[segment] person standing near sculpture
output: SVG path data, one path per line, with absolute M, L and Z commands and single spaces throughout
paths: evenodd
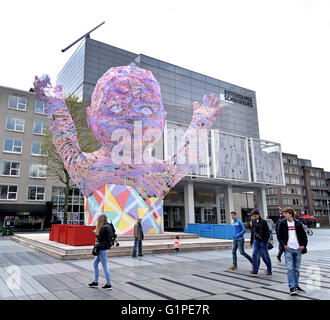
M 111 281 L 110 278 L 110 274 L 107 262 L 107 254 L 113 243 L 114 236 L 113 228 L 108 222 L 107 218 L 105 214 L 101 214 L 97 221 L 96 227 L 95 234 L 97 241 L 97 246 L 99 253 L 95 258 L 93 263 L 95 276 L 93 282 L 89 284 L 89 287 L 98 287 L 99 270 L 98 266 L 100 261 L 102 264 L 107 283 L 101 288 L 106 289 L 112 289 Z
M 144 235 L 143 231 L 142 224 L 141 225 L 142 220 L 140 217 L 137 222 L 134 226 L 134 245 L 132 257 L 136 257 L 137 246 L 139 251 L 139 256 L 143 256 L 142 249 L 142 240 L 144 239 Z

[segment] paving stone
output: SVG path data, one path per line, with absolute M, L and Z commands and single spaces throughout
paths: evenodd
M 80 297 L 69 290 L 57 290 L 59 291 L 54 291 L 53 294 L 59 298 L 61 300 L 81 300 L 81 298 Z
M 303 297 L 295 296 L 290 296 L 287 291 L 287 293 L 275 291 L 270 288 L 264 289 L 266 288 L 255 288 L 248 290 L 248 291 L 253 293 L 266 295 L 272 297 L 273 297 L 279 300 L 310 300 L 308 299 Z
M 41 294 L 45 299 L 46 300 L 60 300 L 59 298 L 52 293 L 50 292 L 46 292 Z
M 52 276 L 50 275 L 44 275 L 40 276 L 34 276 L 34 279 L 40 283 L 51 292 L 56 291 L 69 289 L 69 287 L 63 284 L 63 283 Z
M 135 297 L 136 299 L 141 300 L 165 300 L 165 298 L 155 294 L 142 289 L 136 287 L 129 284 L 124 284 L 120 286 L 120 290 Z
M 84 288 L 79 288 L 74 291 L 74 294 L 81 298 L 81 299 L 88 300 L 107 300 L 111 299 L 111 296 L 110 296 L 104 292 L 104 290 L 100 288 L 92 288 L 86 287 Z
M 71 289 L 80 288 L 85 286 L 85 285 L 78 281 L 70 277 L 64 273 L 60 273 L 53 275 L 54 278 L 61 282 L 66 286 Z
M 215 299 L 230 300 L 261 300 L 272 299 L 295 300 L 330 299 L 330 259 L 325 258 L 330 249 L 330 229 L 325 242 L 321 242 L 323 250 L 317 250 L 311 239 L 311 244 L 308 255 L 304 256 L 301 268 L 301 286 L 307 291 L 295 297 L 289 297 L 285 263 L 277 264 L 276 259 L 277 249 L 269 252 L 272 260 L 273 272 L 273 278 L 264 277 L 265 266 L 262 260 L 260 271 L 257 277 L 247 275 L 251 268 L 250 263 L 238 253 L 238 259 L 239 269 L 234 271 L 227 270 L 232 263 L 232 257 L 231 250 L 183 252 L 179 254 L 168 254 L 146 255 L 140 258 L 122 257 L 110 257 L 108 261 L 113 289 L 106 291 L 100 288 L 106 282 L 101 264 L 99 266 L 100 271 L 99 288 L 93 289 L 86 286 L 94 279 L 93 259 L 66 261 L 62 262 L 54 258 L 0 237 L 0 299 L 26 299 L 69 300 L 73 299 L 106 300 L 128 299 L 126 300 L 142 299 L 161 300 L 170 298 L 211 300 Z M 20 289 L 9 290 L 6 283 L 8 276 L 5 268 L 10 265 L 16 265 L 20 267 L 22 279 Z M 312 265 L 319 266 L 321 273 L 321 288 L 308 286 L 308 267 Z M 251 254 L 250 248 L 246 253 Z
M 242 297 L 235 296 L 227 294 L 221 294 L 217 295 L 204 297 L 198 298 L 201 300 L 246 300 L 246 298 Z
M 35 295 L 29 295 L 30 299 L 33 300 L 46 300 L 42 295 L 38 294 L 33 294 Z
M 3 298 L 9 298 L 14 296 L 12 292 L 11 292 L 7 286 L 5 281 L 4 280 L 0 278 L 0 297 Z M 0 272 L 4 272 L 1 270 L 0 268 Z

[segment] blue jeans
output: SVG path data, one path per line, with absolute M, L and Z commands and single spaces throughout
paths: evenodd
M 293 288 L 298 286 L 299 280 L 299 272 L 301 261 L 302 256 L 301 251 L 293 249 L 289 249 L 291 250 L 285 250 L 284 252 L 285 260 L 287 268 L 287 275 L 289 288 Z
M 99 250 L 99 255 L 95 257 L 93 265 L 94 267 L 95 277 L 94 282 L 98 283 L 99 273 L 99 267 L 98 269 L 99 262 L 101 262 L 105 275 L 107 283 L 107 284 L 111 284 L 110 279 L 110 274 L 107 262 L 107 256 L 108 250 Z
M 244 238 L 238 240 L 234 239 L 232 245 L 232 251 L 233 261 L 233 265 L 237 266 L 237 256 L 236 251 L 237 253 L 237 248 L 239 248 L 240 254 L 250 261 L 250 263 L 253 263 L 253 261 L 251 257 L 246 253 L 245 254 L 244 247 Z
M 265 263 L 267 267 L 267 272 L 268 274 L 272 274 L 272 270 L 271 261 L 268 252 L 268 242 L 261 242 L 254 240 L 253 245 L 253 266 L 254 272 L 258 273 L 259 268 L 260 264 L 260 258 L 262 258 Z
M 136 251 L 138 246 L 139 254 L 140 255 L 142 255 L 142 240 L 139 240 L 135 239 L 134 241 L 133 256 L 136 256 Z

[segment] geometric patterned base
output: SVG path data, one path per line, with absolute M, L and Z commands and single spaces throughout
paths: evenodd
M 164 232 L 163 225 L 163 201 L 158 198 L 151 198 L 145 201 L 136 191 L 134 187 L 121 185 L 106 184 L 100 188 L 92 195 L 87 198 L 85 196 L 85 225 L 94 225 L 100 215 L 104 213 L 107 217 L 108 221 L 112 221 L 116 229 L 117 234 L 134 234 L 134 224 L 136 223 L 138 218 L 142 218 L 142 226 L 145 234 L 159 234 Z

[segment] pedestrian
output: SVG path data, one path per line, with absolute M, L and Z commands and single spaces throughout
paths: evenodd
M 142 249 L 142 240 L 144 239 L 144 235 L 143 230 L 141 223 L 142 219 L 140 218 L 138 218 L 137 222 L 134 226 L 134 245 L 132 257 L 136 257 L 136 251 L 138 246 L 139 254 L 139 256 L 143 256 Z
M 111 247 L 113 243 L 115 235 L 114 229 L 108 222 L 106 214 L 101 214 L 97 220 L 95 234 L 97 241 L 98 255 L 95 257 L 93 265 L 94 267 L 94 281 L 88 285 L 91 287 L 98 287 L 99 269 L 99 262 L 101 262 L 103 268 L 107 283 L 101 288 L 106 289 L 112 289 L 111 281 L 110 278 L 110 274 L 107 262 L 107 257 L 108 251 Z
M 296 295 L 298 291 L 305 291 L 299 287 L 299 271 L 301 262 L 302 254 L 305 254 L 307 251 L 307 247 L 308 239 L 301 222 L 294 218 L 294 212 L 292 208 L 288 207 L 283 209 L 283 212 L 286 218 L 279 225 L 278 236 L 278 240 L 281 246 L 285 250 L 284 252 L 285 260 L 287 268 L 287 274 L 289 290 L 290 295 Z
M 280 216 L 276 223 L 276 227 L 275 228 L 277 236 L 278 239 L 278 227 L 279 225 L 285 218 L 282 208 L 278 207 Z M 278 252 L 277 257 L 278 262 L 281 262 L 281 257 L 284 252 L 283 246 L 282 248 L 279 243 L 279 248 Z
M 253 269 L 249 274 L 256 275 L 259 269 L 260 263 L 260 258 L 262 257 L 267 267 L 267 271 L 266 275 L 270 277 L 272 274 L 272 267 L 270 258 L 268 252 L 268 243 L 270 236 L 270 232 L 266 220 L 262 219 L 258 210 L 254 209 L 251 213 L 252 221 L 251 237 L 250 241 L 251 247 L 253 244 L 253 253 L 252 257 L 253 261 Z
M 179 236 L 176 236 L 175 240 L 174 241 L 174 248 L 176 253 L 179 253 L 181 246 L 181 245 L 180 241 Z
M 233 263 L 231 267 L 228 269 L 233 270 L 237 269 L 237 248 L 239 248 L 240 254 L 250 261 L 250 263 L 253 264 L 253 260 L 252 259 L 244 250 L 244 246 L 245 242 L 244 237 L 244 233 L 246 233 L 246 230 L 242 222 L 237 218 L 237 215 L 235 211 L 231 212 L 232 224 L 234 227 L 234 234 L 232 246 L 232 251 Z

